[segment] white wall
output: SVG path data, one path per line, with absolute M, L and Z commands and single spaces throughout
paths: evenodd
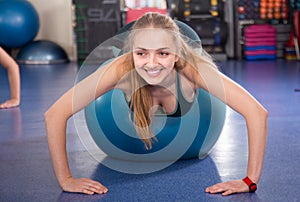
M 76 44 L 73 38 L 72 15 L 73 17 L 72 8 L 72 0 L 27 0 L 32 3 L 39 15 L 40 24 L 40 28 L 38 34 L 34 40 L 44 39 L 46 40 L 50 40 L 60 45 L 66 52 L 70 60 L 76 60 Z

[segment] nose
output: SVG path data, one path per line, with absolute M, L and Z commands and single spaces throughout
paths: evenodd
M 156 54 L 151 54 L 153 53 L 149 54 L 148 61 L 148 62 L 147 66 L 152 67 L 153 67 L 157 66 L 158 62 Z

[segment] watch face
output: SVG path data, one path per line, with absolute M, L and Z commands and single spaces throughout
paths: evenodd
M 249 185 L 249 188 L 250 192 L 255 192 L 257 188 L 257 185 L 254 183 L 253 183 Z

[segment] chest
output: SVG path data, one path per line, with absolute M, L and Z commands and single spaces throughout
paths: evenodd
M 171 93 L 166 94 L 154 93 L 154 95 L 152 94 L 153 111 L 154 110 L 156 111 L 161 110 L 164 112 L 162 113 L 171 114 L 176 110 L 177 106 L 177 97 L 175 94 Z
M 158 111 L 156 110 L 161 110 L 165 113 L 168 114 L 172 114 L 177 111 L 178 105 L 183 105 L 187 102 L 192 102 L 194 97 L 194 89 L 189 86 L 184 84 L 185 85 L 173 85 L 175 86 L 167 89 L 164 89 L 154 90 L 150 92 L 151 94 L 152 101 L 153 105 L 153 110 Z

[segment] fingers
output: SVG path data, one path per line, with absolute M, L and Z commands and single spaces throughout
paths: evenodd
M 19 106 L 19 102 L 14 100 L 9 100 L 5 101 L 5 102 L 0 104 L 0 109 L 9 108 L 11 108 Z
M 206 188 L 206 192 L 209 193 L 215 194 L 216 193 L 221 193 L 225 191 L 226 191 L 225 187 L 220 183 L 213 186 L 209 186 L 211 187 Z
M 219 183 L 209 187 L 207 187 L 205 191 L 208 193 L 214 194 L 218 193 L 222 193 L 223 196 L 225 196 L 236 193 L 247 192 L 249 191 L 248 187 L 240 180 L 234 180 L 236 181 L 232 181 L 221 183 Z
M 228 190 L 222 193 L 223 197 L 224 196 L 230 195 L 236 193 L 238 193 L 231 190 Z
M 100 183 L 96 181 L 90 179 L 84 178 L 75 179 L 73 178 L 69 178 L 64 184 L 64 186 L 62 187 L 64 191 L 82 193 L 90 195 L 97 193 L 98 194 L 104 194 L 108 192 L 108 189 Z
M 100 183 L 89 179 L 85 179 L 87 180 L 86 183 L 85 191 L 89 194 L 93 194 L 95 193 L 99 194 L 103 194 L 107 193 L 108 189 Z

